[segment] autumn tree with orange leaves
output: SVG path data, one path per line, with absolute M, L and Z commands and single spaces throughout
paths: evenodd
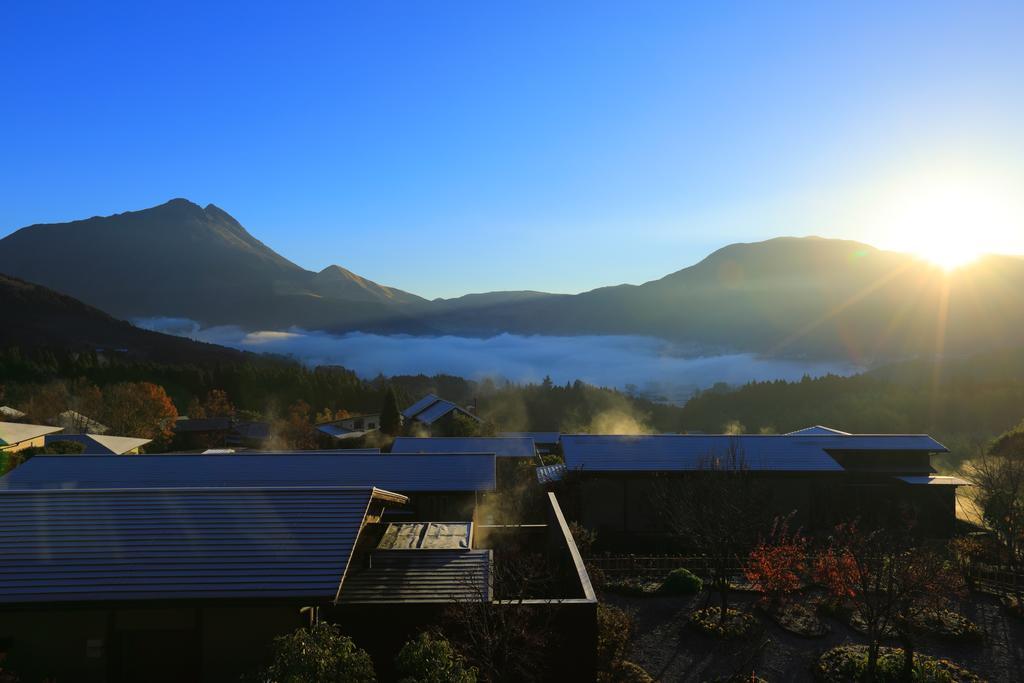
M 178 411 L 162 386 L 147 382 L 124 382 L 107 387 L 104 393 L 105 408 L 103 421 L 109 426 L 111 434 L 152 439 L 158 441 L 168 441 L 173 434 L 174 423 L 178 416 Z
M 809 569 L 808 556 L 808 539 L 798 531 L 791 532 L 789 527 L 793 514 L 776 518 L 768 536 L 764 539 L 750 552 L 744 567 L 744 574 L 755 590 L 760 591 L 767 606 L 774 609 L 782 607 L 790 595 L 799 590 L 804 584 L 804 579 Z

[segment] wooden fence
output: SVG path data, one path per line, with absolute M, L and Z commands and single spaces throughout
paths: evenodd
M 971 562 L 967 568 L 967 578 L 975 589 L 1001 596 L 1016 596 L 1024 593 L 1024 572 L 1019 569 L 984 564 L 979 562 Z

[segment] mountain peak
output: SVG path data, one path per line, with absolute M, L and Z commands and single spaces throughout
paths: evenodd
M 187 199 L 178 197 L 180 198 L 173 198 L 162 204 L 152 207 L 148 210 L 154 210 L 167 209 L 203 211 L 202 207 Z

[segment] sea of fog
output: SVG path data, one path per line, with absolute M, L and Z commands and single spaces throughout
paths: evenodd
M 546 375 L 561 384 L 579 379 L 595 385 L 613 387 L 658 400 L 683 402 L 697 389 L 709 387 L 716 383 L 741 384 L 753 380 L 796 380 L 805 375 L 854 374 L 862 369 L 852 364 L 839 362 L 768 359 L 749 354 L 700 355 L 664 340 L 639 336 L 552 336 L 503 334 L 487 338 L 448 336 L 430 337 L 358 333 L 334 334 L 301 330 L 247 332 L 232 326 L 201 328 L 193 321 L 179 318 L 149 318 L 134 321 L 141 327 L 254 352 L 266 352 L 290 356 L 309 365 L 342 365 L 365 377 L 406 374 L 449 374 L 473 379 L 506 378 L 515 382 L 540 382 Z

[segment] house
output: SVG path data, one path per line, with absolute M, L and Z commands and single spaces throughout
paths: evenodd
M 66 410 L 51 419 L 54 424 L 60 426 L 66 434 L 81 434 L 90 433 L 102 435 L 109 431 L 109 427 L 75 410 Z
M 16 452 L 28 448 L 41 447 L 45 446 L 45 439 L 46 435 L 60 432 L 62 428 L 58 426 L 39 425 L 8 422 L 0 422 L 0 451 L 9 452 Z
M 380 420 L 379 413 L 357 415 L 315 425 L 322 443 L 327 446 L 338 445 L 339 442 L 343 442 L 361 439 L 379 430 Z
M 18 420 L 25 417 L 27 414 L 10 406 L 0 406 L 0 419 Z
M 407 425 L 417 425 L 432 434 L 443 435 L 452 433 L 453 423 L 456 416 L 461 416 L 479 423 L 481 419 L 470 411 L 451 402 L 430 394 L 426 396 L 402 411 L 403 422 Z
M 325 486 L 376 486 L 405 495 L 410 499 L 395 515 L 404 521 L 463 520 L 475 521 L 485 495 L 495 489 L 495 457 L 489 454 L 380 455 L 339 452 L 300 452 L 291 453 L 191 454 L 142 455 L 128 458 L 111 458 L 106 456 L 60 455 L 37 456 L 0 478 L 0 490 L 94 488 Z
M 915 513 L 920 533 L 935 536 L 950 536 L 955 522 L 956 487 L 967 482 L 953 477 L 936 477 L 930 463 L 931 454 L 948 450 L 928 435 L 866 435 L 815 428 L 785 435 L 657 435 L 635 436 L 603 435 L 561 435 L 564 464 L 538 468 L 537 477 L 541 484 L 565 492 L 564 503 L 571 517 L 598 534 L 598 545 L 609 550 L 662 549 L 669 535 L 658 507 L 659 494 L 672 479 L 699 476 L 702 471 L 739 466 L 762 482 L 770 514 L 797 513 L 797 524 L 812 532 L 827 532 L 836 523 L 853 519 L 884 525 L 899 524 L 907 512 Z
M 141 448 L 150 443 L 152 439 L 103 435 L 99 434 L 68 434 L 60 433 L 45 436 L 46 445 L 58 442 L 70 442 L 78 443 L 83 446 L 82 455 L 131 455 L 138 454 Z
M 378 521 L 386 507 L 404 504 L 405 497 L 372 487 L 236 488 L 164 488 L 157 486 L 144 489 L 34 489 L 0 491 L 0 515 L 9 522 L 0 541 L 0 638 L 6 644 L 8 665 L 16 668 L 22 680 L 115 681 L 235 681 L 265 665 L 272 639 L 311 622 L 319 608 L 336 603 L 365 529 Z M 82 461 L 117 461 L 121 458 L 86 458 Z
M 543 455 L 549 455 L 559 453 L 560 432 L 535 432 L 499 432 L 498 437 L 523 438 L 531 438 L 534 442 L 538 454 Z
M 262 421 L 240 421 L 230 417 L 202 418 L 186 418 L 176 420 L 173 427 L 176 446 L 183 449 L 199 449 L 233 447 L 264 448 L 269 444 L 271 433 L 270 424 Z

